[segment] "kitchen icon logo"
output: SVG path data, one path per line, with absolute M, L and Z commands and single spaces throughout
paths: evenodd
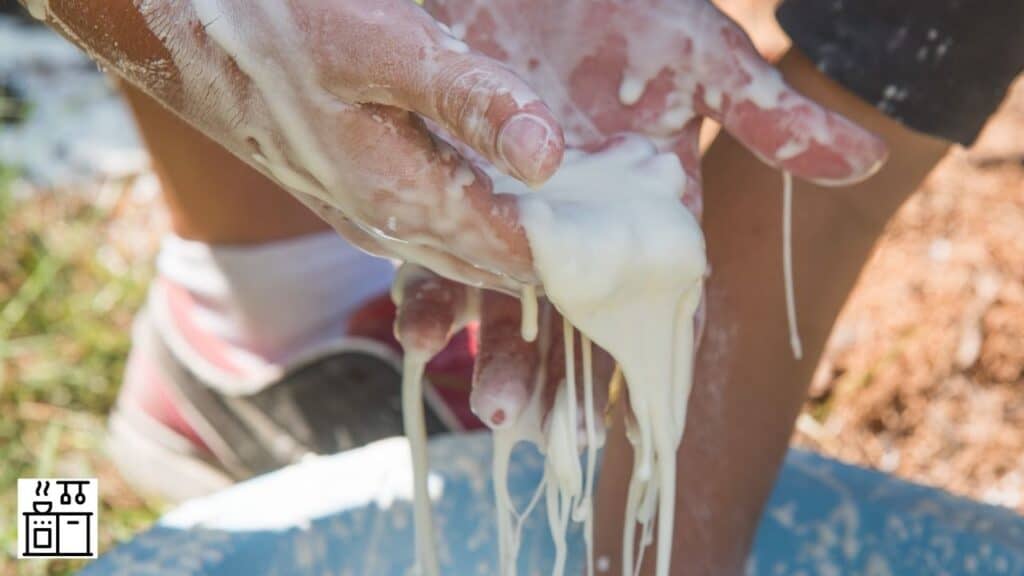
M 98 540 L 98 485 L 96 479 L 18 479 L 18 558 L 93 558 L 97 556 Z

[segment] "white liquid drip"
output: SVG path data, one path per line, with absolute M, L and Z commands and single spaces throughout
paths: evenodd
M 407 346 L 403 343 L 402 403 L 403 425 L 410 449 L 412 464 L 416 565 L 413 571 L 419 576 L 439 576 L 440 572 L 428 484 L 429 464 L 426 451 L 427 441 L 423 400 L 424 393 L 423 384 L 424 369 L 432 354 L 428 351 Z M 406 298 L 406 289 L 418 282 L 434 282 L 433 275 L 419 266 L 405 263 L 396 271 L 391 290 L 391 300 L 400 308 Z M 460 329 L 479 317 L 480 301 L 479 291 L 468 290 L 453 322 L 453 331 Z M 431 289 L 420 283 L 419 289 Z
M 595 409 L 593 387 L 593 375 L 592 348 L 590 340 L 581 334 L 582 362 L 584 374 L 583 382 L 584 388 L 584 415 L 586 431 L 587 451 L 587 465 L 583 497 L 579 503 L 574 514 L 575 521 L 584 523 L 584 539 L 586 552 L 587 574 L 591 576 L 595 575 L 593 541 L 593 494 L 595 478 L 597 453 L 600 444 L 604 440 L 598 438 L 595 420 L 596 416 Z
M 542 378 L 546 371 L 550 317 L 549 309 L 545 308 L 539 319 L 539 344 L 540 358 L 535 389 L 528 406 L 516 421 L 507 427 L 493 432 L 492 480 L 495 496 L 497 525 L 499 545 L 499 571 L 502 576 L 514 576 L 517 572 L 517 561 L 522 525 L 539 501 L 547 486 L 546 475 L 541 481 L 531 501 L 522 513 L 517 513 L 511 501 L 507 480 L 512 450 L 521 442 L 530 442 L 542 447 L 544 443 L 540 430 Z
M 432 522 L 431 504 L 428 491 L 428 465 L 426 449 L 426 434 L 422 387 L 422 379 L 427 358 L 408 350 L 404 356 L 402 395 L 403 425 L 409 443 L 413 467 L 413 477 L 415 544 L 418 573 L 423 576 L 439 576 L 440 572 L 436 549 L 436 542 Z
M 799 361 L 802 357 L 802 344 L 797 323 L 797 317 L 794 290 L 794 286 L 792 266 L 792 203 L 793 185 L 791 172 L 783 172 L 783 262 L 786 306 L 790 345 L 794 356 Z
M 544 478 L 546 490 L 546 498 L 548 522 L 555 548 L 555 559 L 552 571 L 552 576 L 564 576 L 567 553 L 567 534 L 571 512 L 572 499 L 560 491 L 556 481 L 546 472 Z
M 548 308 L 539 317 L 540 363 L 530 405 L 511 425 L 494 433 L 493 472 L 498 524 L 500 573 L 514 576 L 523 521 L 543 492 L 556 552 L 553 575 L 562 576 L 567 558 L 566 534 L 570 522 L 584 520 L 588 544 L 588 569 L 593 575 L 592 530 L 592 496 L 597 447 L 601 444 L 593 414 L 593 377 L 591 340 L 610 352 L 621 365 L 634 413 L 628 435 L 635 448 L 623 542 L 623 574 L 635 574 L 642 562 L 643 549 L 653 542 L 655 518 L 659 540 L 656 576 L 669 575 L 674 524 L 676 452 L 682 437 L 692 376 L 694 319 L 706 267 L 703 239 L 697 222 L 679 201 L 686 179 L 676 156 L 658 153 L 649 141 L 631 136 L 613 147 L 592 155 L 569 153 L 561 170 L 536 192 L 509 178 L 495 177 L 497 191 L 518 194 L 521 217 L 546 294 L 567 321 L 562 327 L 566 353 L 566 382 L 559 388 L 543 431 L 542 404 L 550 330 Z M 512 448 L 524 441 L 535 443 L 546 456 L 544 479 L 523 514 L 516 513 L 509 496 L 507 477 Z M 426 460 L 419 448 L 425 440 L 412 437 L 417 499 L 417 527 L 426 534 L 417 538 L 417 548 L 426 550 L 433 541 L 424 483 Z M 585 426 L 588 443 L 586 480 L 581 467 L 574 345 L 574 326 L 583 332 Z M 410 436 L 414 436 L 420 370 L 414 355 L 404 398 Z M 535 292 L 523 290 L 524 318 L 532 316 Z M 422 571 L 437 562 L 418 554 Z M 634 543 L 637 524 L 641 532 L 639 551 Z
M 537 339 L 538 327 L 538 301 L 535 287 L 531 285 L 523 285 L 521 292 L 520 300 L 521 302 L 521 335 L 523 339 L 528 342 L 532 342 Z
M 566 367 L 565 380 L 563 387 L 566 391 L 567 399 L 565 409 L 565 414 L 568 431 L 567 443 L 572 449 L 577 449 L 579 445 L 578 432 L 578 421 L 577 384 L 575 361 L 575 330 L 569 320 L 563 317 L 563 334 L 565 363 Z
M 697 222 L 679 201 L 686 179 L 676 156 L 657 153 L 648 141 L 632 136 L 620 144 L 596 154 L 568 153 L 560 171 L 537 192 L 509 179 L 495 178 L 496 191 L 518 193 L 521 217 L 547 297 L 574 326 L 607 351 L 623 366 L 636 425 L 628 435 L 635 448 L 634 472 L 630 483 L 623 551 L 623 574 L 632 574 L 639 565 L 635 555 L 634 526 L 642 525 L 641 547 L 653 540 L 655 517 L 658 522 L 657 576 L 669 575 L 674 524 L 676 453 L 685 425 L 685 414 L 692 381 L 693 347 L 693 316 L 700 299 L 706 266 L 703 239 Z M 557 395 L 542 448 L 547 457 L 545 476 L 548 514 L 556 545 L 555 575 L 562 568 L 564 537 L 574 500 L 582 498 L 576 427 L 568 426 L 576 409 L 567 384 Z
M 556 555 L 552 575 L 563 576 L 567 556 L 567 532 L 577 504 L 582 497 L 583 483 L 579 454 L 578 420 L 577 415 L 575 355 L 574 345 L 575 331 L 568 319 L 563 317 L 563 337 L 566 375 L 557 390 L 555 401 L 548 419 L 546 442 L 544 449 L 546 456 L 545 468 L 546 500 L 549 525 L 555 545 Z

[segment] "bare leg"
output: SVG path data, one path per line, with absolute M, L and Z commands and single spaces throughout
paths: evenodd
M 830 190 L 799 182 L 794 195 L 794 269 L 804 360 L 795 361 L 789 348 L 781 263 L 781 175 L 759 162 L 727 134 L 719 137 L 705 157 L 705 230 L 713 273 L 707 286 L 708 322 L 696 366 L 696 381 L 685 438 L 680 453 L 676 532 L 673 555 L 676 574 L 718 576 L 742 573 L 762 509 L 787 448 L 792 429 L 817 362 L 833 324 L 889 218 L 946 152 L 949 144 L 912 133 L 826 79 L 803 56 L 791 51 L 780 64 L 789 81 L 812 97 L 885 137 L 893 153 L 887 166 L 871 180 L 849 188 Z M 614 572 L 620 564 L 618 546 L 629 466 L 608 464 L 631 461 L 630 448 L 619 428 L 609 436 L 599 494 L 598 553 L 609 556 Z
M 260 174 L 146 95 L 126 83 L 122 83 L 122 89 L 134 113 L 143 138 L 152 155 L 155 170 L 161 181 L 165 201 L 170 212 L 174 232 L 184 238 L 218 244 L 254 244 L 293 237 L 329 229 L 328 225 L 303 206 L 276 184 Z
M 175 235 L 185 239 L 167 238 L 157 260 L 158 275 L 136 327 L 117 408 L 112 417 L 111 452 L 122 472 L 139 490 L 175 501 L 207 493 L 261 468 L 242 465 L 217 433 L 229 418 L 215 412 L 202 412 L 183 391 L 185 386 L 208 388 L 211 394 L 246 395 L 261 391 L 271 375 L 339 342 L 342 337 L 357 331 L 364 336 L 389 335 L 392 318 L 389 306 L 372 305 L 385 294 L 392 274 L 391 264 L 359 252 L 333 233 L 328 225 L 276 185 L 141 92 L 123 85 L 160 180 Z M 337 384 L 323 368 L 314 368 L 302 380 L 283 380 L 286 386 Z M 314 415 L 285 431 L 290 432 L 337 424 Z M 327 392 L 343 397 L 344 387 L 326 386 Z

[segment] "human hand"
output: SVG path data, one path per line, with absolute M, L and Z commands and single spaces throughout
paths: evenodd
M 406 264 L 398 272 L 393 293 L 397 308 L 395 332 L 406 353 L 419 357 L 432 357 L 443 349 L 454 334 L 469 322 L 479 320 L 479 351 L 476 357 L 470 401 L 473 411 L 489 426 L 496 429 L 513 425 L 530 403 L 535 392 L 539 393 L 542 418 L 546 418 L 555 401 L 555 396 L 566 375 L 566 355 L 562 316 L 545 300 L 540 301 L 540 333 L 534 341 L 526 341 L 521 337 L 522 313 L 518 299 L 495 291 L 481 290 L 442 278 L 422 268 Z M 594 422 L 600 430 L 608 397 L 608 383 L 614 370 L 614 362 L 606 352 L 594 345 L 592 353 L 594 381 Z M 583 366 L 582 347 L 576 336 L 573 354 L 577 368 L 577 387 L 581 386 Z M 582 389 L 577 397 L 583 398 Z
M 438 131 L 499 169 L 533 185 L 546 179 L 560 164 L 563 146 L 562 130 L 540 98 L 506 66 L 468 49 L 420 8 L 408 0 L 272 1 L 215 0 L 189 3 L 142 3 L 143 16 L 170 52 L 181 88 L 162 99 L 229 148 L 270 175 L 360 246 L 384 255 L 423 262 L 442 273 L 473 283 L 510 286 L 533 280 L 525 239 L 517 229 L 514 202 L 491 194 L 491 180 L 438 135 Z M 153 79 L 136 77 L 143 85 Z
M 776 70 L 759 56 L 742 29 L 705 0 L 559 0 L 427 0 L 426 7 L 473 47 L 511 65 L 548 103 L 565 129 L 568 145 L 590 147 L 619 132 L 636 132 L 649 136 L 677 153 L 692 182 L 684 194 L 687 205 L 700 212 L 699 130 L 704 117 L 715 119 L 763 161 L 808 179 L 827 184 L 848 184 L 871 175 L 887 157 L 884 142 L 836 114 L 832 114 L 788 87 Z
M 867 177 L 879 167 L 886 155 L 883 142 L 844 119 L 825 110 L 784 85 L 778 73 L 758 56 L 746 36 L 736 25 L 703 0 L 621 2 L 601 0 L 555 2 L 530 0 L 428 0 L 427 7 L 478 49 L 512 65 L 547 99 L 563 124 L 570 146 L 602 145 L 613 134 L 624 131 L 642 132 L 677 153 L 690 179 L 682 193 L 684 202 L 699 216 L 701 200 L 698 136 L 703 117 L 715 118 L 764 161 L 821 183 L 842 184 Z M 474 408 L 484 421 L 496 427 L 513 420 L 524 409 L 537 382 L 547 383 L 547 378 L 537 379 L 540 354 L 536 343 L 523 342 L 518 331 L 519 306 L 512 298 L 487 297 L 481 315 L 481 342 L 473 395 Z M 401 329 L 409 340 L 417 329 L 410 320 Z

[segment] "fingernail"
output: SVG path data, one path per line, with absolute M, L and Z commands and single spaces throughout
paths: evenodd
M 504 410 L 499 409 L 493 413 L 490 420 L 494 427 L 499 427 L 504 423 L 506 419 L 506 414 Z
M 483 386 L 477 385 L 470 396 L 470 408 L 477 416 L 491 428 L 495 430 L 504 428 L 512 424 L 525 404 L 525 390 L 521 390 L 519 386 Z M 493 380 L 489 381 L 493 384 Z
M 471 397 L 470 407 L 480 420 L 486 423 L 491 429 L 496 430 L 504 428 L 511 423 L 509 415 L 512 407 L 508 405 L 508 400 L 492 396 L 488 394 L 482 395 L 476 393 L 475 397 Z
M 499 133 L 498 151 L 511 172 L 528 184 L 539 184 L 551 176 L 560 164 L 562 153 L 559 136 L 553 128 L 536 116 L 528 113 L 520 113 L 507 120 Z

